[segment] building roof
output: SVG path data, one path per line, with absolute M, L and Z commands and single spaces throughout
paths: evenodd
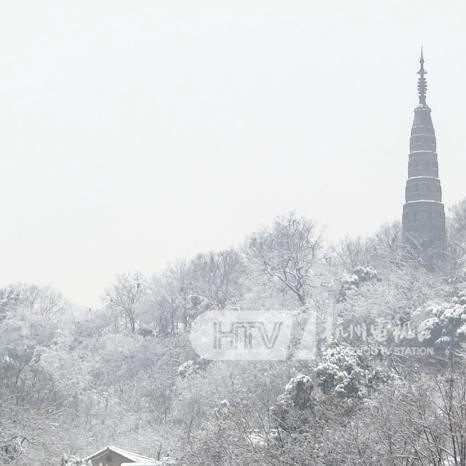
M 112 452 L 117 454 L 129 460 L 129 462 L 133 463 L 151 464 L 154 460 L 151 458 L 121 449 L 110 445 L 104 448 L 85 458 L 85 461 L 90 461 L 108 452 Z
M 159 462 L 157 463 L 122 463 L 122 465 L 120 466 L 156 466 L 160 464 Z

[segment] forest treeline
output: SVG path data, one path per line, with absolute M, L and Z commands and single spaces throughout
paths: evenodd
M 446 257 L 434 267 L 427 263 L 422 249 L 403 247 L 399 223 L 386 225 L 370 238 L 348 238 L 337 244 L 329 244 L 317 223 L 290 212 L 250 236 L 236 249 L 203 253 L 151 277 L 136 273 L 121 274 L 105 292 L 101 309 L 79 309 L 54 289 L 19 283 L 0 288 L 0 463 L 18 465 L 58 465 L 63 453 L 85 456 L 111 443 L 160 460 L 160 464 L 221 465 L 267 465 L 363 466 L 466 465 L 466 378 L 463 346 L 466 336 L 466 199 L 452 209 L 448 222 L 449 245 Z M 207 310 L 299 310 L 302 322 L 311 308 L 324 320 L 331 314 L 336 325 L 370 328 L 382 320 L 396 327 L 407 325 L 423 332 L 423 345 L 436 349 L 433 355 L 396 354 L 380 351 L 360 353 L 347 341 L 322 341 L 317 361 L 205 361 L 193 352 L 188 336 L 193 320 Z M 376 349 L 381 346 L 380 335 L 368 332 L 365 343 Z M 386 334 L 384 342 L 395 346 L 396 336 Z

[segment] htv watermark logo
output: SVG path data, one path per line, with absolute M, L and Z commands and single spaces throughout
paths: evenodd
M 389 354 L 412 356 L 432 355 L 434 351 L 430 341 L 431 334 L 429 326 L 424 323 L 418 326 L 409 322 L 401 322 L 384 318 L 373 318 L 368 322 L 334 322 L 331 312 L 327 315 L 324 322 L 318 322 L 317 313 L 311 309 L 287 311 L 207 311 L 194 320 L 190 335 L 191 345 L 201 358 L 212 360 L 312 360 L 318 357 L 318 346 L 331 342 L 348 346 L 358 353 L 370 355 Z
M 290 357 L 294 359 L 315 359 L 317 349 L 317 313 L 310 311 L 306 312 L 306 323 L 301 332 L 301 339 L 296 350 L 291 353 L 291 339 L 297 328 L 297 317 L 300 311 L 208 311 L 199 316 L 193 323 L 190 338 L 194 350 L 204 359 L 219 360 L 284 360 Z
M 231 324 L 229 330 L 225 331 L 222 328 L 222 322 L 214 322 L 213 332 L 214 334 L 214 349 L 222 350 L 225 347 L 229 349 L 233 348 L 236 350 L 243 348 L 248 350 L 254 348 L 254 333 L 256 332 L 259 338 L 257 339 L 264 348 L 271 349 L 275 347 L 282 327 L 283 321 L 278 321 L 274 323 L 270 334 L 264 322 L 254 321 L 239 321 Z

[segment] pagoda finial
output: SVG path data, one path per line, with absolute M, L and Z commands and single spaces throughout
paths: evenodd
M 423 47 L 421 45 L 420 67 L 419 71 L 418 72 L 419 76 L 418 83 L 418 87 L 419 103 L 422 105 L 426 105 L 427 82 L 425 76 L 427 73 L 424 68 L 424 66 Z

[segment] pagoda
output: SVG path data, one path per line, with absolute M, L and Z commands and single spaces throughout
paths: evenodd
M 431 108 L 426 104 L 427 84 L 423 53 L 421 49 L 420 66 L 418 84 L 419 103 L 414 112 L 414 119 L 411 132 L 408 172 L 408 179 L 406 184 L 405 197 L 406 201 L 403 208 L 402 226 L 403 240 L 406 244 L 415 245 L 423 250 L 438 252 L 444 251 L 446 247 L 446 225 L 444 204 L 442 202 L 442 190 L 439 175 L 438 158 L 436 150 L 436 138 L 431 116 Z

